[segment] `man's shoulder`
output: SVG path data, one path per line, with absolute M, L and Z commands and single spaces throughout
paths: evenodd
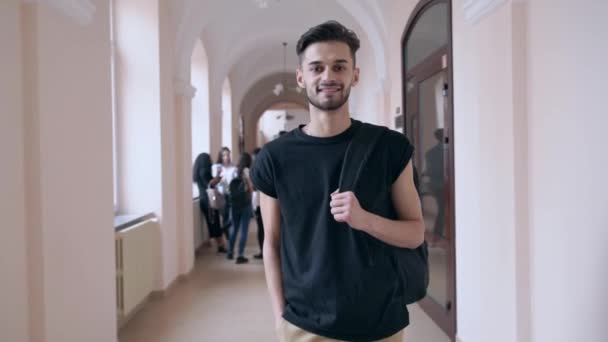
M 406 135 L 401 132 L 386 128 L 385 139 L 389 140 L 391 142 L 398 144 L 406 145 L 410 145 L 410 142 Z
M 389 128 L 385 126 L 372 124 L 373 123 L 361 122 L 362 126 L 366 126 L 367 130 L 374 130 L 381 131 L 380 141 L 382 146 L 388 147 L 394 144 L 403 145 L 410 145 L 409 139 L 402 133 Z

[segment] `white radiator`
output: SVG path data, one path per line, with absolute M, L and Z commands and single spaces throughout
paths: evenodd
M 117 289 L 117 300 L 118 320 L 123 323 L 131 317 L 143 304 L 154 289 L 158 281 L 161 262 L 160 255 L 160 226 L 156 217 L 136 224 L 116 233 L 116 257 L 117 277 L 116 281 Z

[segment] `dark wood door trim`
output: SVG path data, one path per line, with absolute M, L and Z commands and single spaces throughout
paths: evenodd
M 455 214 L 454 169 L 454 105 L 452 41 L 452 5 L 450 0 L 420 0 L 411 15 L 403 32 L 401 41 L 402 97 L 405 121 L 403 133 L 412 137 L 416 134 L 415 141 L 419 142 L 418 131 L 408 132 L 411 126 L 408 108 L 415 107 L 414 116 L 419 117 L 417 93 L 418 84 L 426 79 L 422 76 L 430 76 L 437 72 L 437 63 L 443 63 L 442 57 L 447 56 L 447 64 L 445 70 L 446 80 L 448 87 L 447 91 L 446 112 L 444 126 L 444 139 L 447 139 L 448 150 L 444 150 L 446 201 L 446 237 L 450 243 L 447 249 L 448 260 L 447 264 L 448 272 L 448 296 L 449 306 L 447 310 L 432 299 L 428 297 L 419 302 L 420 307 L 433 319 L 454 342 L 457 330 L 456 318 L 456 307 L 457 303 L 456 292 Z M 423 61 L 408 71 L 407 69 L 405 49 L 407 40 L 419 18 L 430 8 L 438 3 L 446 3 L 448 7 L 448 44 L 434 52 Z M 408 98 L 407 83 L 410 79 L 414 81 L 415 94 L 410 93 Z

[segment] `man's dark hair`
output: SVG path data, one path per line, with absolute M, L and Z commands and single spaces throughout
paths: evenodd
M 360 41 L 356 34 L 338 22 L 333 20 L 331 20 L 311 28 L 299 38 L 296 48 L 296 52 L 299 58 L 301 65 L 303 54 L 307 47 L 314 43 L 334 41 L 346 43 L 350 49 L 353 62 L 353 66 L 356 65 L 356 60 L 355 55 L 360 46 Z

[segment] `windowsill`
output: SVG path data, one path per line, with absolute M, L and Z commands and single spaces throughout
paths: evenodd
M 153 213 L 149 213 L 144 215 L 115 215 L 114 220 L 114 225 L 115 233 L 125 229 L 138 223 L 149 219 L 156 218 L 156 215 Z
M 116 233 L 138 223 L 149 219 L 156 218 L 156 215 L 153 213 L 150 213 L 143 215 L 123 214 L 114 216 L 114 227 Z M 193 197 L 193 202 L 199 201 L 199 196 Z

